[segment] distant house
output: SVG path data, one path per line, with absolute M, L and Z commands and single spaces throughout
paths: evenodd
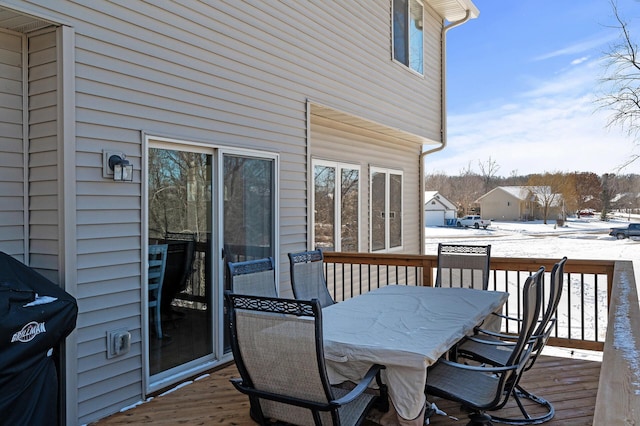
M 51 279 L 79 301 L 77 329 L 66 339 L 60 360 L 62 425 L 88 424 L 232 359 L 224 313 L 225 261 L 270 256 L 275 260 L 279 295 L 292 297 L 287 253 L 319 247 L 339 251 L 418 253 L 424 251 L 424 228 L 422 221 L 425 156 L 446 143 L 445 30 L 480 15 L 472 0 L 393 0 L 329 2 L 93 1 L 10 0 L 0 3 L 0 249 Z M 168 245 L 160 306 L 149 282 L 149 254 Z
M 635 209 L 637 209 L 640 204 L 640 193 L 626 192 L 628 193 L 618 193 L 610 200 L 611 208 L 623 211 L 629 211 Z
M 436 191 L 425 191 L 424 196 L 425 201 L 424 208 L 424 220 L 425 226 L 441 226 L 446 225 L 448 220 L 454 220 L 457 216 L 457 208 L 454 203 L 453 203 Z
M 544 200 L 540 199 L 531 186 L 499 186 L 486 193 L 476 201 L 480 206 L 480 210 L 483 218 L 494 220 L 525 220 L 544 219 Z M 547 214 L 547 219 L 557 219 L 562 212 L 562 197 L 558 194 L 549 194 L 548 200 L 551 200 Z
M 540 206 L 530 188 L 526 186 L 500 186 L 492 190 L 480 197 L 477 201 L 479 204 L 482 217 L 487 219 L 508 221 L 513 220 L 531 220 L 537 217 L 540 213 Z

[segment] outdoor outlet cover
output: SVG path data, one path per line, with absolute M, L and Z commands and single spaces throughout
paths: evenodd
M 125 327 L 121 329 L 113 330 L 107 332 L 107 357 L 108 359 L 125 354 L 130 350 L 131 335 Z

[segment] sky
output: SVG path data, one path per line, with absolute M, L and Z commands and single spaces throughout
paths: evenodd
M 426 157 L 428 173 L 458 175 L 465 169 L 481 174 L 480 164 L 487 166 L 490 162 L 498 167 L 496 175 L 504 177 L 549 172 L 583 172 L 627 174 L 640 172 L 640 159 L 625 168 L 619 169 L 631 156 L 640 154 L 639 144 L 620 127 L 607 126 L 612 111 L 599 109 L 594 101 L 605 90 L 600 81 L 605 72 L 604 56 L 620 38 L 610 0 L 472 0 L 480 11 L 480 16 L 447 32 L 447 145 L 443 150 Z M 640 0 L 617 0 L 619 14 L 628 23 L 632 38 L 640 46 Z

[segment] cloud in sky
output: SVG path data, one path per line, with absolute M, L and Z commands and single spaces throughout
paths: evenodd
M 499 167 L 498 175 L 503 176 L 560 171 L 564 172 L 625 173 L 640 173 L 640 164 L 634 164 L 622 170 L 617 170 L 635 152 L 632 139 L 617 128 L 607 128 L 610 112 L 597 109 L 595 102 L 600 69 L 595 61 L 582 61 L 546 79 L 531 79 L 527 90 L 521 92 L 508 102 L 493 104 L 489 101 L 484 105 L 463 114 L 451 113 L 448 118 L 448 146 L 441 152 L 427 156 L 427 171 L 454 175 L 467 168 L 479 172 L 478 162 L 486 163 L 490 157 Z
M 640 173 L 640 160 L 620 170 L 632 156 L 640 154 L 640 144 L 618 127 L 607 127 L 613 111 L 598 108 L 597 99 L 607 92 L 601 82 L 605 75 L 606 55 L 619 40 L 620 35 L 609 2 L 600 0 L 584 0 L 578 3 L 541 0 L 534 2 L 473 0 L 481 11 L 481 16 L 448 33 L 447 72 L 447 147 L 426 157 L 427 172 L 458 174 L 467 168 L 479 173 L 478 162 L 495 161 L 500 167 L 498 174 L 502 176 L 560 171 L 566 172 L 581 171 L 598 173 Z M 616 0 L 618 7 L 629 24 L 633 39 L 640 42 L 640 0 Z
M 571 44 L 567 46 L 557 50 L 543 54 L 533 58 L 534 61 L 540 61 L 563 56 L 573 56 L 598 49 L 604 51 L 610 43 L 614 42 L 617 39 L 618 35 L 614 33 L 607 33 L 607 34 Z

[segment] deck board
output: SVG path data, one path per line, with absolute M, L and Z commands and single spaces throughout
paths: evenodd
M 230 365 L 171 392 L 123 412 L 117 413 L 93 424 L 99 426 L 143 424 L 148 423 L 163 425 L 185 424 L 192 425 L 250 425 L 255 424 L 248 415 L 249 407 L 248 398 L 236 391 L 229 382 L 229 378 L 238 376 L 234 365 Z M 527 390 L 546 398 L 554 405 L 556 412 L 555 417 L 545 424 L 551 426 L 571 426 L 592 425 L 601 363 L 577 358 L 564 358 L 543 355 L 538 359 L 533 369 L 525 374 L 521 383 Z M 467 418 L 458 405 L 444 400 L 434 399 L 440 409 L 460 419 L 456 421 L 443 416 L 433 416 L 429 424 L 437 426 L 466 424 Z M 377 423 L 366 421 L 364 426 L 373 426 Z M 501 414 L 514 412 L 507 407 Z

